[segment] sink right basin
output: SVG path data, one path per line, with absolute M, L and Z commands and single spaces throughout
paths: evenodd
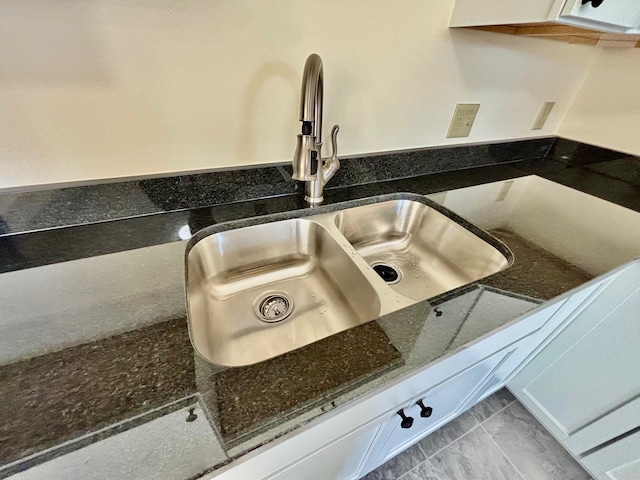
M 510 263 L 501 252 L 452 219 L 422 203 L 403 199 L 372 204 L 341 211 L 335 216 L 335 224 L 355 249 L 389 286 L 399 293 L 416 301 L 420 301 L 459 287 L 505 269 Z

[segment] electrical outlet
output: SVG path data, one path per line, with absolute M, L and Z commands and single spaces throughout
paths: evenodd
M 542 107 L 540 111 L 538 116 L 533 125 L 532 130 L 538 130 L 542 129 L 550 114 L 555 105 L 556 102 L 545 102 Z
M 449 130 L 447 134 L 447 138 L 467 137 L 469 134 L 480 106 L 480 104 L 457 104 L 450 126 Z

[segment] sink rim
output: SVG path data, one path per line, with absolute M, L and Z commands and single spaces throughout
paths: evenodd
M 222 365 L 211 360 L 208 356 L 202 355 L 196 347 L 193 335 L 192 318 L 189 300 L 189 255 L 193 248 L 202 240 L 210 236 L 227 231 L 293 219 L 303 219 L 309 217 L 319 217 L 311 221 L 323 224 L 322 217 L 328 217 L 336 232 L 341 235 L 340 231 L 334 223 L 333 218 L 338 212 L 363 206 L 392 201 L 405 200 L 420 203 L 435 210 L 488 244 L 499 252 L 507 260 L 507 265 L 501 271 L 511 266 L 515 260 L 513 254 L 505 244 L 484 230 L 480 228 L 441 205 L 422 195 L 410 193 L 393 193 L 335 203 L 318 207 L 295 210 L 234 220 L 212 225 L 196 232 L 188 242 L 185 251 L 185 297 L 187 308 L 188 327 L 191 343 L 195 351 L 208 362 L 223 368 L 229 368 L 231 365 Z M 341 245 L 345 251 L 353 250 L 356 255 L 352 260 L 377 293 L 382 302 L 381 287 L 374 284 L 381 282 L 384 288 L 391 288 L 375 274 L 371 275 L 366 270 L 371 268 L 362 257 L 356 253 L 355 249 L 343 235 L 343 239 L 347 241 L 346 245 L 334 237 L 335 241 Z M 417 301 L 406 297 L 406 303 L 400 302 L 392 308 L 381 309 L 375 317 L 363 323 L 367 323 L 394 311 L 400 310 L 413 304 L 425 301 L 431 302 L 440 297 L 449 294 L 452 290 L 448 290 L 437 295 Z M 470 282 L 455 289 L 466 287 L 482 280 L 488 275 L 477 280 Z M 289 350 L 289 352 L 310 344 L 306 343 Z M 253 363 L 258 363 L 269 360 L 272 356 Z M 339 330 L 330 335 L 334 335 L 345 330 Z

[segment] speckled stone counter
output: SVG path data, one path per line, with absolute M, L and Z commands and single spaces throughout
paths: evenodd
M 195 354 L 190 346 L 185 318 L 169 319 L 128 332 L 0 367 L 0 390 L 3 395 L 0 417 L 0 478 L 180 408 L 195 399 L 205 408 L 225 455 L 212 456 L 209 471 L 359 397 L 394 382 L 519 317 L 541 303 L 587 281 L 591 276 L 510 231 L 495 229 L 492 233 L 511 248 L 517 260 L 512 268 L 481 281 L 404 309 L 292 353 L 294 360 L 275 359 L 274 368 L 218 369 Z M 237 203 L 49 231 L 2 237 L 3 271 L 10 271 L 175 241 L 178 227 L 188 223 L 193 231 L 219 222 L 305 208 L 297 194 L 243 201 Z M 637 159 L 616 157 L 604 162 L 589 163 L 571 151 L 567 145 L 556 146 L 547 161 L 527 160 L 507 165 L 496 165 L 331 189 L 327 193 L 327 204 L 401 191 L 425 194 L 535 174 L 640 211 L 640 188 L 637 183 Z M 239 401 L 240 394 L 247 391 L 262 395 L 265 409 L 257 415 L 253 404 Z M 342 378 L 331 374 L 318 382 L 318 369 L 327 368 L 327 372 L 346 372 Z M 67 443 L 65 448 L 39 456 L 39 452 Z M 74 249 L 78 237 L 83 245 Z M 30 257 L 23 252 L 40 252 Z M 301 357 L 308 363 L 300 367 Z M 104 431 L 113 425 L 112 434 Z

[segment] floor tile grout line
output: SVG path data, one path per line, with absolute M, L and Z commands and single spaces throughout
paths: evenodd
M 429 460 L 424 460 L 424 461 L 407 471 L 403 473 L 399 478 L 398 476 L 396 480 L 401 480 L 405 477 L 410 473 L 418 468 L 426 462 Z
M 510 406 L 518 400 L 514 398 L 514 399 L 482 421 L 477 418 L 470 409 L 464 412 L 440 427 L 438 430 L 433 431 L 430 435 L 434 434 L 439 430 L 451 422 L 453 422 L 463 414 L 469 412 L 476 424 L 462 435 L 450 441 L 444 446 L 436 451 L 432 455 L 428 455 L 423 448 L 419 441 L 415 444 L 426 459 L 413 468 L 403 473 L 397 480 L 399 480 L 424 463 L 429 462 L 433 467 L 433 465 L 430 459 L 441 452 L 454 443 L 458 441 L 479 427 L 482 427 L 482 431 L 487 435 L 518 473 L 523 480 L 526 480 L 522 474 L 515 466 L 511 460 L 502 450 L 493 439 L 482 425 L 489 420 Z M 486 398 L 477 404 L 479 404 L 487 400 Z M 431 469 L 435 472 L 435 468 Z
M 428 459 L 424 462 L 428 462 L 431 467 L 431 469 L 435 475 L 437 480 L 442 480 L 439 474 L 436 470 L 432 462 Z
M 479 423 L 472 428 L 459 437 L 452 441 L 429 456 L 423 451 L 428 460 L 441 452 L 450 446 L 454 443 L 457 442 L 470 433 L 480 427 L 482 426 Z
M 425 438 L 437 432 L 452 422 L 456 421 L 459 418 L 466 413 L 470 413 L 473 420 L 477 423 L 471 428 L 461 435 L 450 441 L 444 446 L 431 455 L 432 456 L 438 453 L 468 433 L 472 430 L 478 427 L 481 423 L 470 411 L 470 409 L 464 412 L 453 419 L 448 421 L 436 430 L 431 433 L 423 438 Z M 420 441 L 418 441 L 418 445 L 420 449 L 427 459 L 431 458 L 425 451 L 420 444 Z
M 511 465 L 521 478 L 523 480 L 527 480 L 527 478 L 516 466 L 510 458 L 503 450 L 498 444 L 495 440 L 487 431 L 481 423 L 480 427 L 485 433 L 489 438 L 491 441 L 498 449 Z
M 470 409 L 463 413 L 469 412 L 476 423 L 473 427 L 463 434 L 447 443 L 447 444 L 430 455 L 425 451 L 419 441 L 416 443 L 426 459 L 426 461 L 430 461 L 430 458 L 438 454 L 454 443 L 489 420 L 506 409 L 518 400 L 515 398 L 506 405 L 482 421 L 477 418 Z M 451 420 L 437 430 L 428 435 L 432 435 L 445 426 L 460 417 L 460 414 L 459 416 Z M 507 457 L 508 461 L 515 467 L 509 458 Z M 516 469 L 523 479 L 525 477 Z M 485 429 L 483 428 L 484 432 L 491 437 Z M 475 405 L 477 405 L 487 400 L 485 399 Z M 500 448 L 500 450 L 506 458 L 506 455 Z M 409 472 L 405 472 L 403 476 L 407 474 Z M 492 438 L 493 443 L 495 443 Z
M 398 476 L 397 480 L 401 480 L 405 477 L 409 475 L 412 471 L 416 470 L 425 464 L 429 464 L 431 467 L 431 469 L 436 476 L 437 480 L 441 480 L 441 479 L 437 472 L 428 458 L 422 462 L 403 474 L 399 477 Z
M 480 425 L 481 425 L 494 417 L 503 411 L 517 401 L 517 399 L 514 399 L 509 403 L 495 412 L 485 419 L 481 421 L 476 418 L 476 419 Z M 475 405 L 478 405 L 483 402 L 479 402 L 479 403 Z M 486 399 L 482 401 L 484 402 Z
M 418 446 L 420 450 L 423 454 L 424 455 L 426 460 L 428 460 L 429 457 L 428 456 L 420 444 L 421 439 L 417 443 Z M 437 431 L 437 430 L 433 432 L 431 433 L 436 433 Z M 427 435 L 428 436 L 432 434 Z M 425 436 L 424 438 L 426 438 Z

